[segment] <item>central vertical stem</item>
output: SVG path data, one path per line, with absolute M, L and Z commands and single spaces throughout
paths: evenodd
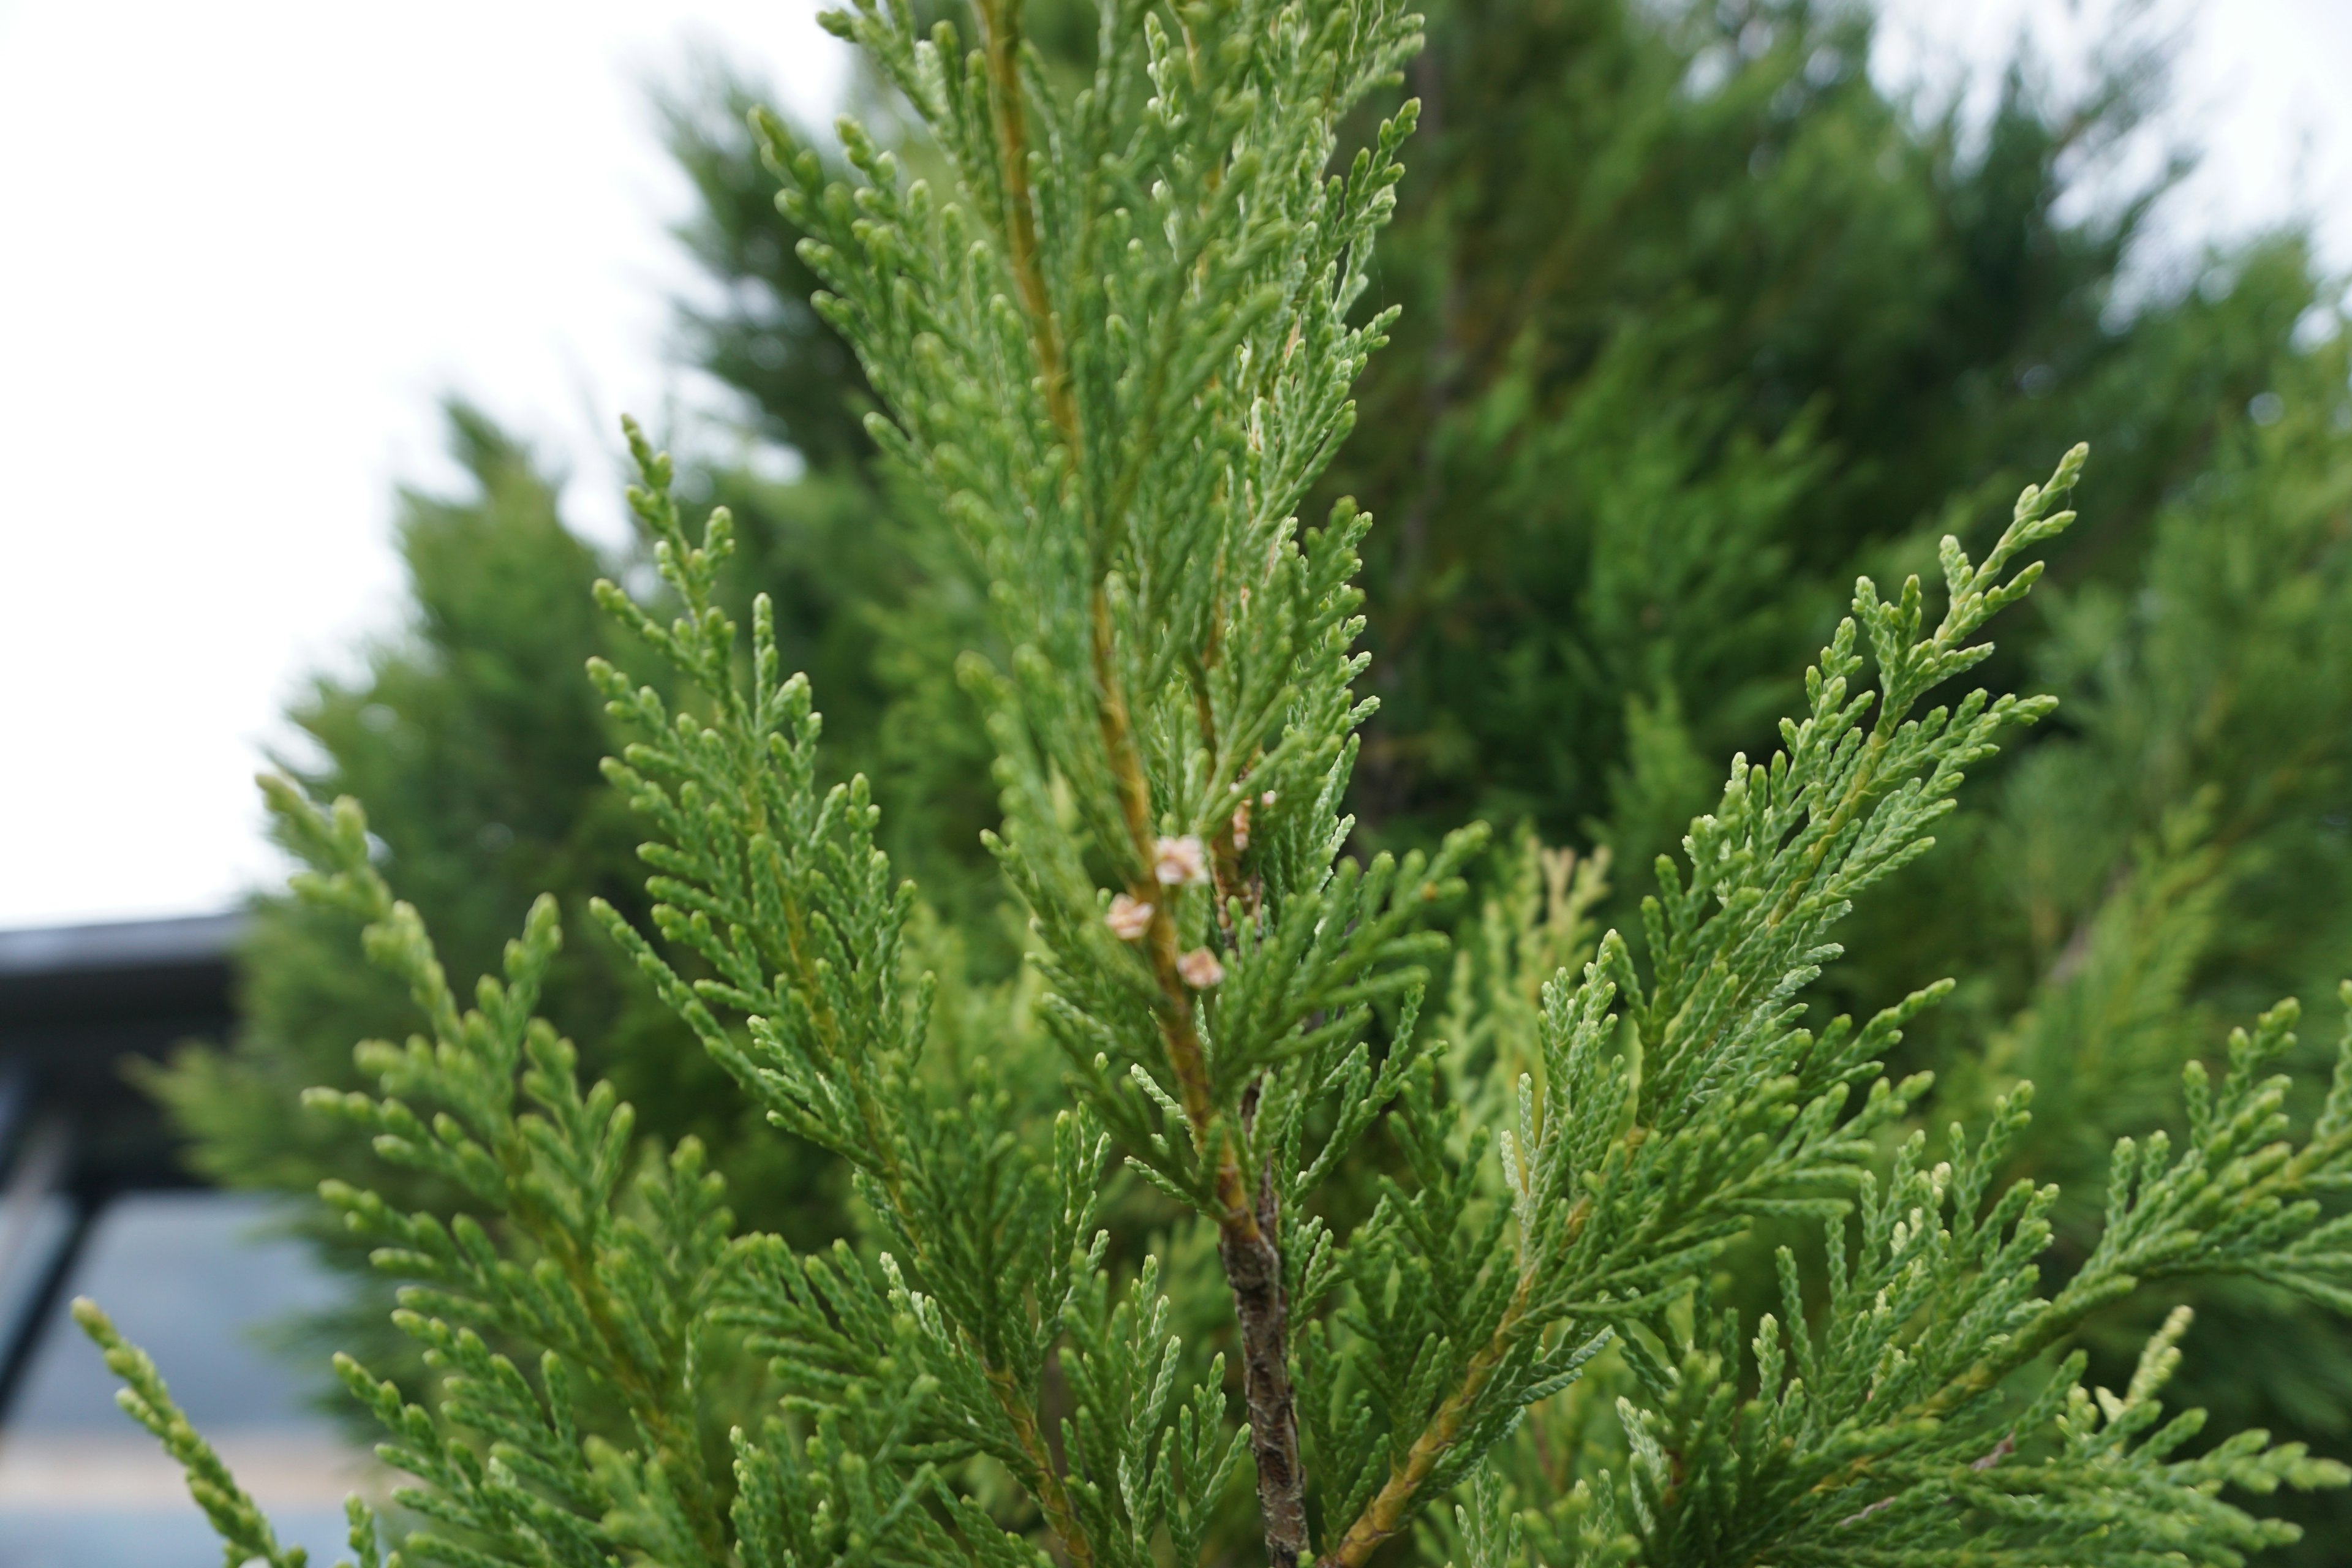
M 974 9 L 980 20 L 991 81 L 994 128 L 998 142 L 1005 236 L 1015 284 L 1031 323 L 1049 416 L 1068 446 L 1074 472 L 1080 459 L 1079 426 L 1056 319 L 1045 283 L 1029 178 L 1027 141 L 1019 74 L 1019 0 L 977 0 Z
M 1240 1156 L 1256 1097 L 1255 1086 L 1244 1097 L 1241 1136 L 1220 1120 L 1192 991 L 1178 969 L 1177 929 L 1165 893 L 1140 880 L 1130 893 L 1157 906 L 1144 945 L 1161 994 L 1160 1030 L 1196 1152 L 1214 1159 L 1220 1258 L 1232 1290 L 1243 1343 L 1245 1398 L 1269 1568 L 1294 1568 L 1309 1555 L 1296 1405 L 1286 1355 L 1286 1310 L 1277 1198 L 1270 1167 L 1257 1171 L 1255 1194 Z M 1094 593 L 1091 650 L 1101 736 L 1141 876 L 1147 876 L 1153 858 L 1149 784 L 1134 739 L 1118 665 L 1107 596 L 1098 584 Z
M 1234 1296 L 1243 1341 L 1244 1387 L 1264 1535 L 1270 1568 L 1293 1568 L 1311 1556 L 1304 1500 L 1305 1487 L 1295 1402 L 1286 1355 L 1286 1294 L 1279 1240 L 1279 1206 L 1270 1167 L 1261 1170 L 1255 1196 L 1244 1202 L 1238 1163 L 1227 1156 L 1219 1165 L 1219 1195 L 1226 1210 L 1220 1225 L 1219 1254 Z M 1247 1127 L 1258 1091 L 1254 1085 L 1245 1096 L 1242 1111 Z
M 1214 1158 L 1220 1258 L 1233 1292 L 1243 1342 L 1245 1395 L 1269 1568 L 1293 1568 L 1309 1557 L 1296 1405 L 1287 1365 L 1286 1308 L 1277 1199 L 1271 1170 L 1261 1170 L 1254 1184 L 1242 1167 L 1240 1139 L 1219 1118 L 1191 988 L 1178 973 L 1176 928 L 1164 893 L 1149 881 L 1155 853 L 1150 785 L 1137 744 L 1118 661 L 1113 617 L 1106 588 L 1110 517 L 1089 519 L 1094 576 L 1090 603 L 1089 650 L 1097 697 L 1097 724 L 1136 866 L 1130 895 L 1159 905 L 1144 946 L 1163 996 L 1161 1032 L 1196 1151 Z M 1047 414 L 1068 454 L 1073 477 L 1084 467 L 1083 427 L 1041 259 L 1031 190 L 1019 61 L 1019 0 L 975 0 L 989 75 L 999 153 L 1007 258 L 1030 329 Z M 1061 1490 L 1048 1463 L 1043 1475 L 1049 1513 Z M 1055 1519 L 1057 1533 L 1082 1545 L 1075 1521 Z M 1242 1110 L 1245 1139 L 1255 1090 Z

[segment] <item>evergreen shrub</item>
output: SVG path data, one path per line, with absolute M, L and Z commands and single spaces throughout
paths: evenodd
M 2219 1075 L 2186 1053 L 2183 1128 L 2115 1143 L 2095 1215 L 2014 1169 L 2033 1094 L 1988 1068 L 1934 1140 L 1929 1074 L 1885 1070 L 1948 981 L 1816 1022 L 1805 1000 L 1837 985 L 1839 921 L 1929 848 L 1964 777 L 2052 700 L 1943 689 L 1992 655 L 1984 628 L 2032 588 L 2084 463 L 2075 447 L 1976 557 L 1945 538 L 1938 594 L 1860 578 L 1767 763 L 1743 757 L 1654 876 L 1631 937 L 1596 929 L 1611 866 L 1523 843 L 1453 955 L 1439 1022 L 1423 1016 L 1483 829 L 1357 860 L 1345 801 L 1365 719 L 1359 556 L 1370 520 L 1343 500 L 1311 528 L 1297 514 L 1352 426 L 1351 388 L 1393 320 L 1361 304 L 1417 107 L 1356 118 L 1414 57 L 1421 21 L 1383 0 L 1108 1 L 1078 81 L 1024 41 L 1017 0 L 978 0 L 968 37 L 875 3 L 835 16 L 929 133 L 927 177 L 845 121 L 843 179 L 772 116 L 755 121 L 824 314 L 881 404 L 861 432 L 986 581 L 961 688 L 984 721 L 999 818 L 987 845 L 1027 918 L 1017 976 L 973 979 L 957 938 L 892 870 L 866 779 L 825 784 L 810 680 L 787 673 L 774 601 L 735 598 L 728 510 L 688 530 L 667 458 L 630 429 L 658 584 L 594 589 L 615 630 L 579 629 L 620 752 L 603 772 L 650 833 L 644 894 L 584 892 L 581 906 L 628 963 L 610 992 L 657 1002 L 774 1131 L 848 1176 L 824 1240 L 740 1224 L 698 1137 L 651 1137 L 561 1031 L 560 900 L 543 898 L 466 1006 L 415 908 L 394 896 L 358 806 L 268 784 L 307 901 L 335 913 L 422 1015 L 420 1033 L 356 1051 L 365 1089 L 313 1090 L 312 1114 L 362 1131 L 382 1166 L 330 1179 L 321 1195 L 401 1293 L 393 1321 L 424 1368 L 408 1387 L 338 1358 L 404 1486 L 388 1557 L 368 1504 L 351 1505 L 356 1561 L 594 1564 L 1363 1563 L 1417 1555 L 1465 1563 L 2232 1563 L 2295 1534 L 2247 1497 L 2343 1485 L 2345 1468 L 2252 1429 L 2213 1440 L 2161 1404 L 2189 1314 L 2166 1315 L 2119 1394 L 2085 1384 L 2084 1335 L 2121 1303 L 2233 1279 L 2336 1310 L 2352 1305 L 2352 1223 L 2327 1207 L 2352 1174 L 2352 1037 L 2290 1125 L 2291 1003 L 2231 1035 Z M 177 1412 L 156 1369 L 87 1302 L 77 1308 L 237 1561 L 299 1562 Z M 2147 848 L 2147 886 L 2087 937 L 2077 973 L 2131 952 L 2130 910 L 2172 907 L 2229 797 Z M 2185 658 L 2177 656 L 2100 676 L 2117 712 L 2159 710 L 2215 679 Z M 2335 625 L 2252 562 L 2231 580 L 2291 650 Z M 2278 529 L 2328 550 L 2326 498 L 2265 497 Z M 2210 535 L 2179 523 L 2171 570 L 2210 571 Z M 2110 609 L 2074 605 L 2076 647 L 2115 638 Z M 2080 1245 L 2047 1289 L 2042 1263 L 2062 1235 Z M 2031 1029 L 2003 1041 L 2011 1060 L 2054 1054 Z

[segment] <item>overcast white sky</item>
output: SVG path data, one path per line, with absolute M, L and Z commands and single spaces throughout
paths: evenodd
M 612 429 L 623 408 L 652 417 L 695 390 L 663 361 L 667 296 L 693 281 L 663 227 L 686 211 L 686 192 L 659 153 L 643 85 L 680 70 L 691 43 L 717 47 L 821 112 L 843 68 L 808 0 L 416 0 L 394 8 L 280 0 L 0 0 L 0 927 L 215 910 L 278 870 L 260 839 L 250 779 L 300 678 L 398 625 L 398 579 L 386 541 L 394 483 L 445 479 L 434 403 L 445 391 L 465 392 L 571 463 L 570 515 L 593 531 L 616 527 Z M 2205 127 L 2209 167 L 2171 215 L 2182 245 L 2301 209 L 2318 213 L 2332 265 L 2352 264 L 2352 0 L 2214 0 L 2185 52 L 2182 93 Z M 2001 54 L 2021 19 L 2077 41 L 2100 24 L 2063 3 L 1895 0 L 1880 68 L 1929 79 Z

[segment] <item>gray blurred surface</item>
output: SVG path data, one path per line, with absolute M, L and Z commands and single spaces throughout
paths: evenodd
M 223 1549 L 192 1503 L 184 1510 L 96 1513 L 0 1510 L 0 1568 L 219 1568 Z M 340 1510 L 309 1508 L 271 1511 L 280 1543 L 305 1545 L 318 1568 L 349 1560 L 345 1521 Z
M 237 1426 L 310 1426 L 325 1436 L 332 1430 L 327 1417 L 304 1406 L 318 1384 L 258 1342 L 266 1326 L 332 1302 L 335 1289 L 295 1240 L 268 1232 L 281 1209 L 267 1198 L 205 1192 L 130 1194 L 107 1206 L 77 1263 L 64 1300 L 54 1303 L 25 1384 L 4 1421 L 9 1437 L 70 1430 L 116 1432 L 128 1421 L 113 1405 L 114 1379 L 96 1350 L 66 1314 L 71 1297 L 89 1295 L 107 1311 L 125 1337 L 151 1353 L 190 1419 L 202 1431 Z
M 22 1317 L 35 1310 L 38 1294 L 73 1229 L 73 1209 L 68 1200 L 53 1193 L 22 1196 L 19 1210 L 8 1213 L 6 1200 L 0 1200 L 0 1345 L 13 1343 Z
M 311 1547 L 314 1562 L 330 1564 L 344 1554 L 341 1495 L 362 1473 L 362 1460 L 330 1417 L 310 1405 L 320 1382 L 264 1347 L 265 1330 L 295 1313 L 331 1303 L 337 1291 L 299 1244 L 269 1228 L 281 1211 L 268 1200 L 236 1194 L 171 1191 L 119 1197 L 100 1216 L 62 1299 L 52 1304 L 27 1375 L 0 1426 L 0 1568 L 205 1568 L 221 1561 L 220 1549 L 158 1446 L 114 1405 L 116 1381 L 65 1311 L 71 1296 L 92 1296 L 131 1341 L 149 1351 L 197 1430 L 215 1442 L 287 1538 Z

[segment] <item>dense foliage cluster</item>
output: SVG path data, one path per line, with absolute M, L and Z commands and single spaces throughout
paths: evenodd
M 478 501 L 407 500 L 420 636 L 305 711 L 330 763 L 307 791 L 366 798 L 379 839 L 281 792 L 284 831 L 324 877 L 258 924 L 246 1037 L 160 1082 L 216 1174 L 331 1194 L 341 1247 L 405 1290 L 394 1338 L 354 1336 L 428 1530 L 409 1552 L 520 1562 L 1151 1557 L 1449 1554 L 1457 1562 L 1883 1562 L 2221 1561 L 2288 1536 L 2221 1494 L 2338 1479 L 2329 1463 L 2159 1415 L 2194 1299 L 2203 1321 L 2179 1378 L 2223 1417 L 2344 1442 L 2352 1413 L 2341 1258 L 2316 1209 L 2347 1155 L 2341 1094 L 2296 1101 L 2265 1065 L 2295 1051 L 2284 1011 L 2221 1048 L 2227 1017 L 2322 984 L 2344 952 L 2352 569 L 2342 352 L 2294 335 L 2318 291 L 2292 245 L 2218 259 L 2195 289 L 2126 307 L 2115 281 L 2145 206 L 2061 222 L 2066 160 L 2128 127 L 2147 84 L 2131 61 L 2079 106 L 2013 84 L 1981 142 L 1892 105 L 1863 75 L 1864 23 L 1793 5 L 1694 14 L 1587 0 L 1447 7 L 1427 27 L 1377 7 L 1113 8 L 1102 24 L 983 6 L 959 39 L 861 12 L 895 147 L 852 136 L 841 167 L 763 118 L 759 149 L 693 102 L 673 122 L 706 213 L 689 238 L 731 289 L 689 322 L 697 350 L 807 467 L 790 483 L 637 453 L 657 583 L 574 542 L 527 455 L 470 411 L 456 419 Z M 2067 700 L 2013 762 L 1990 752 L 2042 703 L 1922 697 L 1974 662 L 2029 551 L 2055 569 L 1985 674 Z M 2074 459 L 1988 538 L 1984 499 L 2057 426 L 2098 439 L 2100 524 L 2055 537 Z M 393 880 L 460 964 L 488 967 L 535 889 L 552 889 L 477 1015 L 463 1015 Z M 127 1347 L 141 1410 L 198 1465 L 233 1540 L 268 1544 Z M 1841 584 L 1927 565 L 1946 528 L 1944 615 Z M 1502 857 L 1443 829 L 1478 812 L 1529 831 Z M 404 992 L 425 1005 L 428 1042 L 348 1056 L 351 1038 L 405 1031 Z M 1413 177 L 1397 174 L 1396 68 L 1420 104 Z M 728 501 L 732 518 L 690 536 L 669 490 Z M 1327 493 L 1342 482 L 1384 508 L 1381 530 Z

